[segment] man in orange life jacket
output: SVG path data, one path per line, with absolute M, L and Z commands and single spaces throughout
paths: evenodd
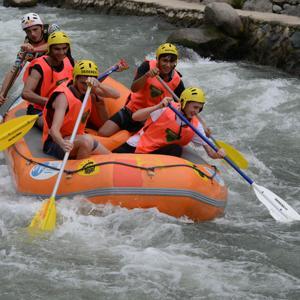
M 82 60 L 75 63 L 73 75 L 74 80 L 69 82 L 62 83 L 59 87 L 54 90 L 49 99 L 43 112 L 44 123 L 43 138 L 43 151 L 47 154 L 54 156 L 60 159 L 64 157 L 65 152 L 70 151 L 70 158 L 81 159 L 89 156 L 92 154 L 107 154 L 111 152 L 89 135 L 84 133 L 84 131 L 91 109 L 92 103 L 91 94 L 88 101 L 73 145 L 69 140 L 71 135 L 87 89 L 88 84 L 92 84 L 92 93 L 99 97 L 103 97 L 116 98 L 120 97 L 119 92 L 113 88 L 105 84 L 101 83 L 97 80 L 98 74 L 98 70 L 97 66 L 93 61 L 87 60 Z
M 51 92 L 59 85 L 63 82 L 72 79 L 72 75 L 74 62 L 70 52 L 70 39 L 64 32 L 58 31 L 51 34 L 48 39 L 48 52 L 47 54 L 32 61 L 26 70 L 24 76 L 24 86 L 22 96 L 25 99 L 30 103 L 27 110 L 27 114 L 37 114 L 42 111 L 46 103 Z M 38 128 L 43 129 L 43 120 L 41 116 L 36 123 Z
M 114 151 L 120 153 L 150 153 L 170 155 L 181 157 L 182 152 L 182 146 L 186 145 L 191 141 L 203 146 L 209 157 L 214 158 L 222 158 L 226 155 L 223 149 L 219 149 L 217 153 L 208 145 L 187 125 L 166 105 L 174 99 L 166 97 L 160 103 L 153 106 L 136 111 L 132 116 L 133 120 L 138 121 L 147 120 L 144 126 L 139 132 L 128 139 L 127 142 Z M 197 118 L 197 114 L 202 110 L 206 101 L 205 96 L 202 89 L 192 87 L 184 90 L 180 97 L 180 103 L 171 103 L 175 108 L 182 111 L 185 116 L 198 131 L 205 135 L 204 128 Z
M 21 49 L 17 56 L 17 58 L 14 65 L 11 69 L 6 75 L 3 81 L 0 93 L 0 107 L 7 99 L 3 96 L 13 78 L 16 68 L 19 68 L 18 72 L 20 72 L 24 66 L 27 61 L 31 61 L 36 58 L 44 54 L 47 50 L 47 41 L 49 34 L 53 33 L 59 29 L 59 26 L 56 24 L 49 25 L 43 23 L 39 15 L 35 13 L 27 13 L 22 17 L 21 24 L 23 30 L 25 31 L 26 35 L 24 42 L 21 46 Z M 21 57 L 26 54 L 24 59 Z
M 98 134 L 101 136 L 110 136 L 121 129 L 125 129 L 131 132 L 137 131 L 142 127 L 144 123 L 139 121 L 134 121 L 132 118 L 132 114 L 139 109 L 155 105 L 159 103 L 165 96 L 171 96 L 170 94 L 158 80 L 155 76 L 159 75 L 175 93 L 178 97 L 184 89 L 184 85 L 181 79 L 181 75 L 175 70 L 178 58 L 178 52 L 175 46 L 169 43 L 167 43 L 159 46 L 156 52 L 156 60 L 144 61 L 139 67 L 131 87 L 131 93 L 129 96 L 126 106 L 114 115 L 99 129 Z

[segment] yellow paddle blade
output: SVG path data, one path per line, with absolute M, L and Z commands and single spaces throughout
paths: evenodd
M 29 224 L 28 228 L 31 232 L 52 231 L 55 229 L 56 223 L 56 211 L 55 198 L 51 196 L 48 200 L 44 201 L 44 202 L 41 209 L 36 214 L 32 220 L 30 226 Z
M 10 146 L 15 143 L 23 137 L 33 126 L 38 117 L 38 115 L 26 115 L 11 120 L 0 125 L 0 151 L 7 149 Z
M 220 140 L 216 140 L 215 143 L 216 144 L 218 148 L 223 148 L 226 152 L 227 157 L 231 160 L 241 169 L 248 169 L 249 164 L 248 163 L 248 162 L 242 154 L 232 146 Z

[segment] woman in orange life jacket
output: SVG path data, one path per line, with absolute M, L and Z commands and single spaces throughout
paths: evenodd
M 178 56 L 178 52 L 175 46 L 169 43 L 167 43 L 159 46 L 156 52 L 156 59 L 144 62 L 138 67 L 137 72 L 131 87 L 131 91 L 126 104 L 127 105 L 114 115 L 99 129 L 98 134 L 101 136 L 110 136 L 121 129 L 125 129 L 131 132 L 137 132 L 144 124 L 144 122 L 132 120 L 132 114 L 138 110 L 158 104 L 165 96 L 172 96 L 163 85 L 159 81 L 156 77 L 158 75 L 163 79 L 175 94 L 179 96 L 184 89 L 184 85 L 181 79 L 181 76 L 175 68 L 177 64 Z
M 114 151 L 120 153 L 147 153 L 171 155 L 180 157 L 182 153 L 182 147 L 192 141 L 203 146 L 209 157 L 215 159 L 225 157 L 225 150 L 219 149 L 217 153 L 208 145 L 187 125 L 168 107 L 168 103 L 173 99 L 169 97 L 165 97 L 160 103 L 153 106 L 136 111 L 132 116 L 133 120 L 138 121 L 147 120 L 144 126 L 139 132 L 128 139 L 127 142 Z M 176 109 L 180 110 L 184 115 L 198 131 L 205 135 L 204 128 L 197 118 L 197 114 L 201 112 L 206 101 L 205 96 L 202 89 L 191 87 L 184 90 L 180 97 L 180 103 L 171 103 Z
M 88 84 L 92 84 L 92 93 L 99 97 L 119 98 L 120 96 L 118 91 L 105 84 L 101 83 L 97 80 L 98 75 L 98 70 L 97 66 L 93 61 L 87 60 L 77 61 L 74 67 L 73 77 L 73 81 L 62 83 L 59 87 L 54 90 L 49 99 L 43 112 L 44 121 L 43 140 L 43 151 L 48 154 L 56 157 L 61 160 L 64 156 L 65 152 L 70 151 L 70 158 L 81 159 L 89 156 L 93 154 L 109 154 L 110 152 L 90 135 L 83 133 L 91 110 L 92 100 L 90 95 L 73 145 L 69 140 L 71 135 L 87 89 Z
M 48 99 L 51 92 L 59 85 L 63 82 L 72 79 L 72 75 L 74 63 L 70 50 L 70 39 L 64 32 L 58 31 L 51 34 L 48 39 L 48 53 L 41 57 L 34 59 L 27 68 L 24 75 L 24 86 L 22 94 L 22 97 L 31 103 L 28 105 L 27 114 L 37 114 L 42 111 Z M 42 130 L 43 126 L 43 120 L 41 116 L 37 121 L 36 126 Z
M 44 54 L 47 50 L 47 40 L 49 35 L 55 31 L 59 30 L 59 26 L 56 24 L 49 25 L 43 23 L 39 15 L 35 13 L 27 13 L 22 17 L 21 22 L 21 28 L 25 31 L 26 35 L 25 39 L 23 43 L 20 47 L 21 49 L 13 66 L 9 72 L 7 72 L 3 81 L 0 93 L 0 107 L 7 99 L 3 96 L 8 87 L 17 68 L 19 68 L 18 72 L 22 72 L 21 71 L 27 61 L 31 61 L 36 58 Z M 26 56 L 22 62 L 21 59 L 26 52 Z

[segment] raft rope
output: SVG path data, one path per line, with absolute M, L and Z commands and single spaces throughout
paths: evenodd
M 128 163 L 112 161 L 107 161 L 105 162 L 93 164 L 88 164 L 79 169 L 75 170 L 69 170 L 65 169 L 64 172 L 65 174 L 70 175 L 83 171 L 93 168 L 101 166 L 108 165 L 112 164 L 125 166 L 142 170 L 149 172 L 153 172 L 158 169 L 169 168 L 181 167 L 185 167 L 190 168 L 196 171 L 201 177 L 205 177 L 212 180 L 216 176 L 217 172 L 217 167 L 213 165 L 209 165 L 214 168 L 214 172 L 212 175 L 208 175 L 202 171 L 195 165 L 182 164 L 166 165 L 155 166 L 147 167 L 139 166 Z M 41 162 L 36 161 L 31 159 L 27 157 L 19 151 L 15 145 L 14 146 L 16 153 L 29 163 L 39 165 L 45 168 L 51 169 L 52 170 L 59 171 L 60 169 L 56 167 L 47 165 Z

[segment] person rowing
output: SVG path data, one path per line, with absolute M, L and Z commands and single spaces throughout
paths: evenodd
M 144 127 L 137 133 L 131 137 L 122 145 L 113 152 L 120 153 L 146 153 L 170 155 L 180 157 L 182 153 L 182 147 L 191 142 L 203 146 L 208 156 L 214 159 L 220 159 L 226 156 L 224 149 L 220 149 L 216 152 L 208 145 L 185 123 L 167 106 L 171 105 L 176 109 L 182 112 L 189 122 L 201 132 L 205 136 L 204 129 L 197 116 L 203 109 L 206 102 L 206 98 L 202 89 L 194 87 L 191 87 L 184 90 L 180 96 L 180 103 L 175 103 L 171 97 L 166 97 L 158 104 L 145 108 L 139 110 L 132 114 L 133 121 L 146 121 Z
M 47 41 L 50 34 L 60 29 L 57 24 L 44 24 L 42 20 L 38 14 L 34 13 L 27 13 L 22 17 L 21 22 L 21 26 L 26 35 L 24 42 L 21 46 L 14 64 L 10 70 L 6 74 L 3 80 L 0 92 L 0 106 L 4 104 L 7 100 L 6 96 L 12 84 L 21 71 L 25 64 L 40 56 L 44 55 L 47 50 Z

